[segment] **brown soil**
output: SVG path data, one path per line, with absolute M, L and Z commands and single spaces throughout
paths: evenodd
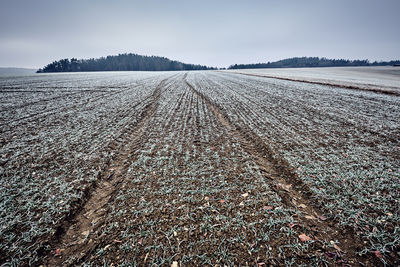
M 338 229 L 333 221 L 326 221 L 321 210 L 312 203 L 311 194 L 308 188 L 295 174 L 287 162 L 273 154 L 263 140 L 249 129 L 244 127 L 238 128 L 231 124 L 227 118 L 221 112 L 209 99 L 198 92 L 194 87 L 187 83 L 188 86 L 206 102 L 210 109 L 224 127 L 228 129 L 234 136 L 239 137 L 241 142 L 248 152 L 254 156 L 254 159 L 263 171 L 267 182 L 271 184 L 271 188 L 281 197 L 285 205 L 289 207 L 301 209 L 303 218 L 301 218 L 306 228 L 312 229 L 314 238 L 321 240 L 336 240 L 338 235 L 342 236 L 338 245 L 340 249 L 339 253 L 343 264 L 348 263 L 352 265 L 364 263 L 367 265 L 371 264 L 370 260 L 375 261 L 370 256 L 368 260 L 356 254 L 360 247 L 359 245 L 362 241 L 355 237 L 351 229 Z
M 363 265 L 370 266 L 379 264 L 374 257 L 361 257 L 356 253 L 362 240 L 357 239 L 351 230 L 339 228 L 335 221 L 325 219 L 322 212 L 313 202 L 309 189 L 300 180 L 286 162 L 273 153 L 265 142 L 248 128 L 232 124 L 222 110 L 187 81 L 185 74 L 174 87 L 182 87 L 176 107 L 168 121 L 162 122 L 164 131 L 160 133 L 160 119 L 163 114 L 160 103 L 172 87 L 166 85 L 166 81 L 161 82 L 152 95 L 152 101 L 146 108 L 141 119 L 134 129 L 130 129 L 128 137 L 123 140 L 124 144 L 108 167 L 90 193 L 90 196 L 78 212 L 60 228 L 59 232 L 50 243 L 51 248 L 43 259 L 43 265 L 50 266 L 75 265 L 85 262 L 102 264 L 103 260 L 118 264 L 134 258 L 140 265 L 150 264 L 150 259 L 158 257 L 162 254 L 156 250 L 147 250 L 142 247 L 170 243 L 170 248 L 163 250 L 165 254 L 182 266 L 187 265 L 181 261 L 183 255 L 218 252 L 220 248 L 209 240 L 204 242 L 207 246 L 194 248 L 188 244 L 196 244 L 200 239 L 214 238 L 222 240 L 233 238 L 237 233 L 218 228 L 204 232 L 200 230 L 208 206 L 215 206 L 215 218 L 218 213 L 234 218 L 239 210 L 248 226 L 266 220 L 255 212 L 269 203 L 255 202 L 253 206 L 243 207 L 241 197 L 250 198 L 257 193 L 257 189 L 244 194 L 235 183 L 245 167 L 239 164 L 240 168 L 233 170 L 230 165 L 225 166 L 227 174 L 227 188 L 233 188 L 225 194 L 217 193 L 211 197 L 200 196 L 193 201 L 184 200 L 190 190 L 204 186 L 199 176 L 197 181 L 190 184 L 181 184 L 177 192 L 155 195 L 182 178 L 181 174 L 191 169 L 183 160 L 184 154 L 179 154 L 179 145 L 183 146 L 184 150 L 201 153 L 210 148 L 229 158 L 230 153 L 239 154 L 238 160 L 249 155 L 254 165 L 261 170 L 264 182 L 272 189 L 272 194 L 277 194 L 282 200 L 283 209 L 298 211 L 292 215 L 295 222 L 290 227 L 296 232 L 296 236 L 306 233 L 313 241 L 305 251 L 295 255 L 300 263 L 306 263 L 315 255 L 322 255 L 330 265 Z M 256 242 L 249 230 L 243 230 L 245 234 L 243 242 L 231 246 L 229 253 L 236 256 L 235 264 L 250 265 L 285 265 L 283 255 L 275 248 L 287 244 L 289 237 L 282 235 L 278 238 L 266 243 Z M 129 166 L 151 142 L 159 152 L 167 145 L 171 146 L 166 154 L 177 162 L 177 175 L 142 169 L 135 170 L 136 174 L 145 173 L 146 180 L 134 184 L 128 173 Z M 157 222 L 154 236 L 139 239 L 135 244 L 137 252 L 122 252 L 121 244 L 125 242 L 121 237 L 121 233 L 131 227 L 137 232 L 148 225 L 151 220 Z M 134 209 L 144 202 L 149 203 L 154 207 L 154 211 L 138 217 L 128 214 L 119 218 L 109 218 L 110 203 L 122 210 L 123 208 Z M 207 143 L 194 133 L 205 126 L 198 110 L 202 110 L 207 114 L 210 125 L 215 125 L 216 134 Z M 125 192 L 127 196 L 130 189 L 142 190 L 140 195 L 130 195 L 123 206 L 118 206 L 117 197 L 118 192 Z M 105 234 L 105 227 L 112 221 L 119 222 L 119 228 Z M 173 232 L 172 237 L 161 235 L 173 226 L 179 226 L 182 231 Z M 259 248 L 252 253 L 244 245 L 252 243 Z M 334 247 L 325 245 L 332 240 L 339 240 Z M 174 254 L 175 242 L 173 238 L 177 239 L 179 252 Z M 179 122 L 187 122 L 187 128 L 179 128 Z M 217 151 L 221 144 L 227 146 L 226 151 Z M 190 265 L 199 265 L 204 263 L 195 259 Z M 95 254 L 101 248 L 105 251 L 105 255 Z M 190 219 L 189 212 L 196 214 L 196 219 Z M 169 133 L 175 134 L 176 138 L 169 139 Z M 200 159 L 196 154 L 192 161 L 196 162 Z M 225 202 L 232 203 L 232 209 L 229 205 L 224 206 Z M 265 256 L 269 248 L 269 257 Z M 160 206 L 163 201 L 168 204 Z M 217 136 L 217 129 L 221 134 Z
M 59 232 L 56 239 L 51 242 L 53 246 L 58 246 L 62 243 L 62 249 L 52 251 L 46 261 L 48 266 L 61 266 L 66 259 L 71 255 L 84 255 L 90 250 L 91 240 L 88 239 L 89 234 L 98 228 L 104 221 L 104 216 L 107 211 L 105 207 L 108 202 L 115 192 L 122 180 L 124 172 L 126 172 L 126 162 L 130 160 L 131 155 L 130 152 L 136 150 L 140 145 L 141 139 L 149 119 L 152 115 L 157 107 L 157 101 L 160 95 L 160 91 L 165 81 L 162 81 L 153 93 L 151 103 L 146 106 L 141 119 L 138 123 L 136 128 L 132 130 L 128 139 L 123 141 L 128 144 L 123 151 L 120 151 L 118 155 L 107 170 L 103 173 L 102 177 L 99 181 L 99 185 L 94 188 L 85 204 L 82 207 L 73 217 L 73 218 L 60 227 Z

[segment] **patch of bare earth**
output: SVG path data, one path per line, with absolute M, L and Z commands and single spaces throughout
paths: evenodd
M 56 239 L 51 242 L 51 250 L 43 259 L 44 264 L 50 266 L 73 265 L 85 263 L 99 265 L 106 263 L 141 265 L 250 265 L 255 266 L 314 265 L 374 265 L 378 262 L 373 258 L 360 257 L 356 252 L 360 241 L 349 231 L 342 231 L 337 228 L 334 221 L 327 220 L 319 209 L 315 207 L 309 197 L 310 193 L 286 163 L 273 155 L 266 144 L 249 129 L 233 125 L 221 109 L 187 82 L 185 75 L 176 78 L 168 84 L 164 81 L 156 89 L 143 117 L 127 138 L 125 144 L 91 193 L 89 198 L 82 208 L 63 228 Z
M 161 89 L 165 82 L 165 80 L 160 83 L 151 96 L 152 100 L 144 109 L 142 116 L 134 129 L 129 129 L 126 133 L 129 137 L 122 141 L 127 143 L 122 146 L 123 150 L 117 151 L 117 155 L 106 171 L 102 175 L 98 183 L 93 189 L 87 201 L 83 204 L 81 209 L 70 219 L 62 226 L 59 229 L 55 239 L 50 242 L 53 248 L 48 256 L 44 258 L 44 262 L 50 266 L 59 266 L 69 262 L 72 257 L 75 260 L 84 255 L 90 250 L 93 240 L 88 239 L 89 235 L 104 223 L 104 216 L 107 211 L 106 205 L 113 196 L 116 190 L 122 182 L 123 175 L 126 171 L 127 163 L 131 158 L 131 152 L 139 148 L 139 145 L 143 140 L 148 121 L 156 109 L 157 101 L 159 97 Z M 119 149 L 121 146 L 114 145 L 109 149 Z

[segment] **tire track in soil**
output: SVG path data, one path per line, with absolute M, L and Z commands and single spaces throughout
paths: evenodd
M 323 121 L 325 117 L 337 123 L 343 127 L 350 127 L 358 130 L 358 131 L 367 133 L 380 138 L 388 142 L 396 143 L 397 139 L 393 136 L 388 136 L 381 132 L 364 127 L 357 124 L 349 121 L 341 117 L 335 116 L 331 114 L 326 113 L 322 113 L 319 109 L 312 106 L 307 106 L 300 102 L 294 102 L 286 107 L 282 107 L 288 112 L 293 112 L 290 107 L 295 105 L 299 105 L 303 108 L 306 113 L 312 114 L 313 117 L 320 116 Z M 270 113 L 269 110 L 265 111 L 264 107 L 257 103 L 253 101 L 244 94 L 240 92 L 233 90 L 229 87 L 229 89 L 236 94 L 239 94 L 243 98 L 250 102 L 254 105 L 259 107 L 266 112 Z M 270 76 L 272 77 L 261 75 L 252 75 L 244 73 L 235 72 L 236 74 L 240 74 L 250 76 L 261 77 L 280 80 L 280 77 Z M 320 83 L 320 85 L 327 86 L 331 86 L 343 88 L 342 86 L 335 84 L 330 84 Z M 289 81 L 308 83 L 314 83 L 311 82 L 293 79 Z M 360 90 L 369 91 L 365 89 L 347 88 L 348 89 Z M 372 145 L 367 141 L 363 141 L 369 146 Z M 239 86 L 243 86 L 243 84 L 235 82 Z M 281 86 L 277 86 L 283 89 L 286 87 Z M 343 147 L 340 144 L 339 147 Z M 251 110 L 251 107 L 248 108 Z M 288 126 L 289 124 L 285 125 Z M 265 93 L 265 91 L 262 92 Z
M 266 181 L 282 200 L 282 203 L 288 207 L 301 211 L 299 224 L 301 224 L 312 231 L 312 236 L 313 240 L 338 240 L 336 251 L 336 257 L 341 260 L 341 264 L 355 264 L 364 266 L 377 265 L 381 265 L 372 256 L 362 257 L 356 253 L 360 247 L 356 244 L 361 244 L 361 240 L 355 236 L 352 229 L 343 230 L 336 227 L 334 221 L 327 221 L 323 216 L 323 212 L 312 204 L 311 194 L 310 190 L 293 171 L 289 164 L 282 159 L 276 158 L 271 151 L 268 146 L 261 138 L 245 126 L 237 126 L 231 122 L 221 109 L 206 96 L 197 90 L 185 79 L 186 84 L 199 98 L 203 100 L 214 115 L 231 136 L 236 138 L 247 152 L 254 157 L 254 159 L 262 171 Z
M 58 229 L 55 235 L 55 239 L 48 243 L 52 249 L 43 259 L 44 266 L 64 266 L 70 256 L 75 262 L 87 254 L 96 245 L 90 237 L 90 234 L 102 225 L 104 221 L 103 215 L 105 215 L 107 203 L 113 196 L 123 182 L 124 178 L 123 174 L 127 172 L 127 168 L 135 155 L 134 151 L 138 150 L 148 137 L 146 135 L 146 130 L 150 120 L 157 108 L 162 89 L 166 84 L 168 78 L 161 81 L 152 94 L 150 103 L 145 106 L 143 114 L 137 123 L 134 129 L 128 129 L 127 131 L 130 135 L 127 140 L 119 141 L 128 144 L 116 157 L 107 169 L 103 172 L 96 185 L 91 188 L 92 192 L 87 193 L 88 197 L 87 201 L 82 204 L 82 208 L 76 213 L 70 216 L 63 226 Z M 114 151 L 116 147 L 110 147 Z

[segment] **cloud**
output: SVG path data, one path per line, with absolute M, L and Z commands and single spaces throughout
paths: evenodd
M 400 41 L 400 37 L 397 33 L 399 26 L 397 12 L 400 8 L 400 1 L 355 0 L 351 1 L 340 0 L 334 1 L 317 0 L 301 1 L 228 1 L 224 0 L 216 1 L 159 1 L 155 0 L 141 1 L 81 1 L 73 0 L 64 2 L 45 0 L 32 1 L 24 0 L 17 1 L 3 0 L 0 12 L 0 64 L 4 66 L 42 66 L 52 60 L 69 57 L 88 58 L 128 52 L 143 54 L 164 56 L 190 63 L 196 63 L 221 67 L 236 63 L 264 62 L 294 56 L 315 56 L 384 59 L 400 58 L 400 51 L 395 47 Z

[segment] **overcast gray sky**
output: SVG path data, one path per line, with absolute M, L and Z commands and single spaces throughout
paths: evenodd
M 210 66 L 224 67 L 236 63 L 251 63 L 272 61 L 295 56 L 314 56 L 339 58 L 381 60 L 400 59 L 400 0 L 394 0 L 263 0 L 228 0 L 203 0 L 199 1 L 181 0 L 112 1 L 108 0 L 0 0 L 0 66 L 27 67 L 39 68 L 55 60 L 74 57 L 81 58 L 90 58 L 129 52 L 141 54 L 163 56 L 188 63 L 204 64 Z

